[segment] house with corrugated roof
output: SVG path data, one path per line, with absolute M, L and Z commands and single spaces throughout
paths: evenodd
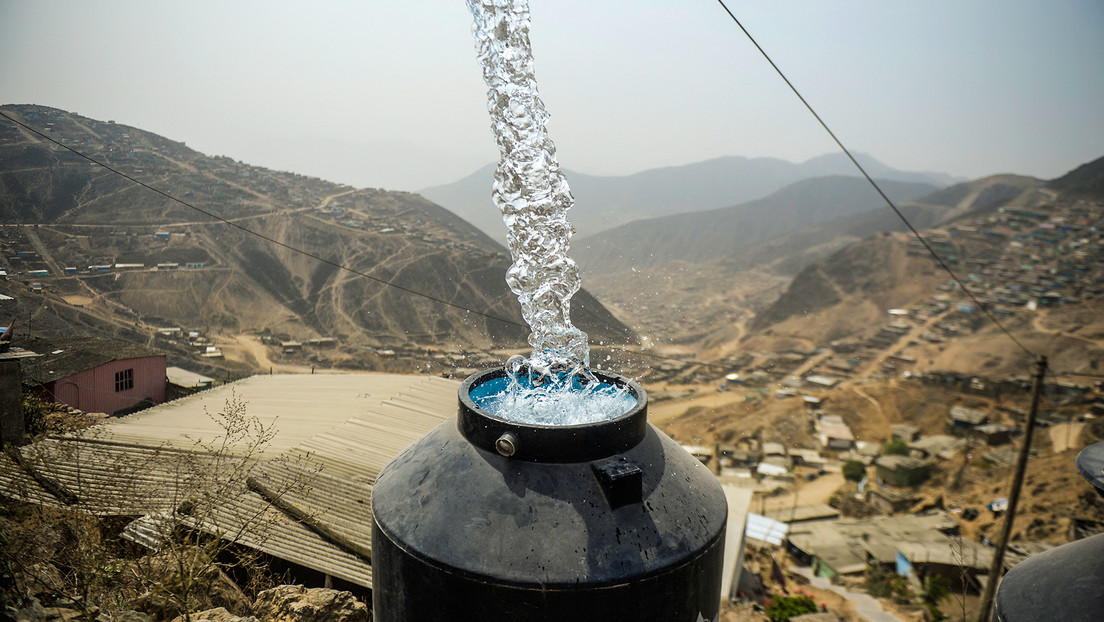
M 123 536 L 139 543 L 154 544 L 157 532 L 179 526 L 203 531 L 283 561 L 296 581 L 317 586 L 331 584 L 342 589 L 371 588 L 371 492 L 379 471 L 400 451 L 456 413 L 459 382 L 436 377 L 362 373 L 358 374 L 268 375 L 247 378 L 104 423 L 77 433 L 52 436 L 18 449 L 19 460 L 0 452 L 0 496 L 54 507 L 75 509 L 99 516 L 135 519 Z M 219 413 L 231 398 L 239 400 L 259 425 L 274 432 L 270 442 L 249 454 L 250 476 L 201 522 L 175 511 L 190 490 L 181 471 L 182 463 L 215 469 L 209 447 L 220 445 L 228 434 L 209 413 Z M 234 457 L 250 449 L 229 438 L 225 451 Z
M 929 478 L 935 465 L 931 461 L 900 455 L 884 455 L 877 458 L 874 462 L 876 469 L 876 474 L 878 478 L 894 486 L 905 487 L 918 485 Z
M 117 414 L 165 402 L 166 392 L 166 359 L 164 353 L 147 347 L 111 340 L 88 337 L 51 338 L 28 338 L 20 342 L 21 347 L 41 355 L 20 360 L 23 385 L 32 387 L 44 399 L 88 412 Z
M 818 440 L 821 446 L 826 449 L 845 451 L 850 450 L 855 444 L 855 437 L 849 426 L 837 415 L 824 415 L 819 418 L 815 425 Z
M 950 410 L 948 415 L 952 429 L 956 432 L 963 431 L 967 431 L 979 425 L 990 423 L 990 418 L 987 412 L 977 409 L 969 408 L 961 406 L 953 406 Z
M 869 565 L 892 568 L 898 563 L 899 551 L 903 548 L 911 553 L 922 549 L 923 555 L 913 555 L 919 560 L 932 560 L 938 551 L 946 550 L 950 556 L 957 547 L 971 547 L 968 540 L 965 545 L 953 537 L 958 532 L 958 523 L 946 512 L 935 511 L 922 514 L 909 514 L 898 516 L 883 516 L 861 519 L 844 519 L 790 524 L 787 536 L 787 549 L 799 564 L 811 566 L 815 575 L 824 577 L 863 573 Z
M 933 457 L 943 460 L 950 460 L 967 448 L 967 442 L 964 438 L 947 435 L 929 435 L 920 438 L 908 444 L 911 456 L 923 458 Z

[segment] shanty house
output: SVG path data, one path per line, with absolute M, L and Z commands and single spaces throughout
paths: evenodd
M 969 433 L 972 438 L 978 439 L 990 446 L 997 446 L 1010 443 L 1013 429 L 1008 426 L 997 424 L 985 424 L 972 428 Z
M 985 411 L 959 406 L 955 406 L 950 409 L 949 417 L 952 428 L 957 434 L 960 431 L 967 431 L 979 425 L 990 423 L 989 415 Z
M 876 474 L 878 478 L 894 486 L 905 487 L 918 485 L 930 477 L 933 467 L 933 463 L 929 461 L 901 455 L 885 455 L 875 459 Z
M 863 573 L 869 565 L 891 568 L 897 561 L 899 549 L 907 543 L 928 544 L 934 548 L 945 545 L 949 550 L 954 541 L 947 535 L 957 530 L 957 522 L 945 512 L 938 511 L 921 514 L 807 522 L 790 525 L 787 537 L 787 551 L 800 563 L 811 566 L 816 576 L 829 577 Z
M 845 451 L 851 449 L 855 443 L 855 437 L 851 430 L 838 415 L 827 415 L 820 418 L 817 424 L 819 442 L 822 447 L 826 449 Z
M 982 577 L 987 577 L 993 558 L 993 550 L 969 539 L 956 536 L 942 541 L 904 541 L 897 545 L 896 573 L 919 580 L 933 576 L 940 576 L 949 584 L 961 589 L 977 592 L 982 588 Z
M 65 404 L 86 412 L 118 414 L 140 407 L 163 403 L 166 397 L 166 359 L 164 353 L 146 347 L 104 339 L 85 337 L 50 339 L 30 339 L 20 342 L 21 346 L 41 355 L 21 360 L 22 382 L 31 386 L 44 398 L 57 403 Z
M 896 440 L 902 440 L 907 443 L 910 443 L 919 439 L 921 435 L 921 430 L 916 426 L 902 423 L 891 425 L 892 438 Z
M 952 459 L 966 448 L 967 444 L 966 439 L 947 435 L 932 435 L 923 437 L 908 444 L 911 453 L 916 457 L 924 458 L 933 457 L 945 460 Z
M 178 367 L 169 366 L 166 370 L 167 382 L 166 401 L 175 399 L 213 388 L 215 384 L 215 380 L 197 373 Z
M 906 511 L 912 507 L 919 501 L 919 497 L 911 492 L 871 486 L 866 489 L 865 496 L 866 501 L 885 514 L 892 514 Z

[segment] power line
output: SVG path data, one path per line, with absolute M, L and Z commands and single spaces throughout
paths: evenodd
M 128 175 L 100 161 L 70 147 L 30 126 L 23 123 L 0 111 L 0 114 L 15 124 L 58 146 L 135 184 L 220 222 L 238 229 L 246 233 L 291 251 L 313 259 L 339 269 L 432 301 L 510 325 L 527 328 L 527 325 L 488 313 L 472 309 L 371 275 L 290 245 L 248 228 L 211 212 L 198 207 Z
M 1035 359 L 1035 354 L 1025 346 L 1013 335 L 1006 328 L 966 286 L 929 244 L 855 158 L 765 51 L 726 5 L 723 0 L 717 0 L 720 5 L 803 104 L 832 139 L 886 203 L 932 256 L 943 270 L 949 275 L 984 314 L 1017 346 L 1026 354 Z
M 324 263 L 349 272 L 427 299 L 510 325 L 528 329 L 527 325 L 488 313 L 482 312 L 423 293 L 365 273 L 279 241 L 196 206 L 147 184 L 81 152 L 74 149 L 0 111 L 0 115 L 19 126 L 56 145 L 135 184 L 223 223 L 230 225 L 248 234 Z M 684 363 L 688 361 L 663 356 L 642 350 L 630 350 L 622 347 L 621 352 L 634 354 L 654 360 Z M 693 365 L 723 369 L 729 367 L 722 364 L 694 360 Z

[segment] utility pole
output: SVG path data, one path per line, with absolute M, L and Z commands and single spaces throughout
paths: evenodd
M 1008 506 L 1005 514 L 1001 532 L 997 541 L 993 559 L 989 572 L 986 587 L 980 603 L 978 622 L 990 622 L 995 592 L 1001 576 L 1004 555 L 1013 524 L 1026 469 L 1027 462 L 1030 452 L 1037 414 L 1039 400 L 1047 367 L 1047 358 L 1041 355 L 1036 363 L 1037 367 L 1033 382 L 1031 403 L 1025 426 L 1024 436 L 1011 489 L 1008 498 Z

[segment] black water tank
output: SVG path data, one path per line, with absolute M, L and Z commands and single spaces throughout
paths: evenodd
M 1033 622 L 1039 620 L 1060 620 L 1064 622 L 1097 622 L 1104 619 L 1104 533 L 1066 544 L 1033 556 L 1015 566 L 1002 579 L 996 594 L 994 620 L 998 622 Z M 1085 448 L 1076 458 L 1076 465 L 1080 473 L 1096 488 L 1098 493 L 1104 495 L 1104 441 Z
M 373 607 L 377 622 L 464 621 L 620 621 L 695 622 L 718 620 L 727 504 L 718 482 L 699 461 L 646 421 L 647 399 L 640 385 L 614 374 L 598 374 L 603 381 L 626 386 L 637 396 L 636 406 L 624 415 L 604 422 L 574 426 L 545 426 L 514 423 L 479 410 L 468 395 L 471 388 L 505 373 L 499 368 L 472 375 L 460 386 L 460 413 L 403 451 L 381 472 L 373 489 Z

